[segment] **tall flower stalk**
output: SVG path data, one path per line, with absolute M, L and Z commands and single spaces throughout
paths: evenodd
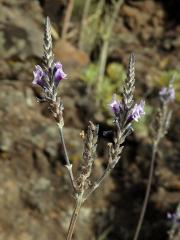
M 67 38 L 68 29 L 69 27 L 72 14 L 74 5 L 74 0 L 69 0 L 67 4 L 68 4 L 67 7 L 66 11 L 65 12 L 64 21 L 63 23 L 62 34 L 61 36 L 63 40 L 66 40 Z
M 157 124 L 157 132 L 155 135 L 152 150 L 152 154 L 151 158 L 149 174 L 147 186 L 143 204 L 142 208 L 138 222 L 133 240 L 137 240 L 139 236 L 142 226 L 148 203 L 150 195 L 151 187 L 153 178 L 155 163 L 156 156 L 160 142 L 167 132 L 169 127 L 169 124 L 171 119 L 172 111 L 169 104 L 175 100 L 175 92 L 171 82 L 170 81 L 169 87 L 164 87 L 160 90 L 159 94 L 161 102 L 161 109 L 159 110 L 159 114 Z
M 168 230 L 169 240 L 176 240 L 180 239 L 180 202 L 177 207 L 175 212 L 173 213 L 169 213 L 168 211 L 167 216 L 168 219 L 171 223 L 171 227 L 169 231 Z
M 95 125 L 90 121 L 88 127 L 87 132 L 81 135 L 83 140 L 84 146 L 80 170 L 76 177 L 74 177 L 73 166 L 69 158 L 67 149 L 65 144 L 63 130 L 64 126 L 63 111 L 63 104 L 60 97 L 57 96 L 57 90 L 60 84 L 61 80 L 65 79 L 66 75 L 63 70 L 61 62 L 55 62 L 52 50 L 51 27 L 49 18 L 47 18 L 46 22 L 44 38 L 44 47 L 43 66 L 37 66 L 35 67 L 33 84 L 38 85 L 42 90 L 42 96 L 37 100 L 40 102 L 47 102 L 50 110 L 54 118 L 60 133 L 60 139 L 63 147 L 66 164 L 65 167 L 67 168 L 73 189 L 73 196 L 75 200 L 75 205 L 69 226 L 66 240 L 70 240 L 72 239 L 76 224 L 80 211 L 82 205 L 90 196 L 102 183 L 114 168 L 120 159 L 126 137 L 131 133 L 133 129 L 132 125 L 133 121 L 138 121 L 144 113 L 144 102 L 142 99 L 139 104 L 134 103 L 135 77 L 135 58 L 134 53 L 130 55 L 129 63 L 126 80 L 124 81 L 122 97 L 122 101 L 117 101 L 115 95 L 114 96 L 112 101 L 109 105 L 114 117 L 113 138 L 113 142 L 107 144 L 109 154 L 107 166 L 102 175 L 94 181 L 92 177 L 93 166 L 96 158 L 96 151 L 98 139 L 98 131 L 99 127 Z
M 113 1 L 113 6 L 112 15 L 108 23 L 107 24 L 107 30 L 103 36 L 103 42 L 100 55 L 99 64 L 99 68 L 98 79 L 97 90 L 99 94 L 102 82 L 104 77 L 106 65 L 108 54 L 109 47 L 110 41 L 112 34 L 114 25 L 118 15 L 119 11 L 121 7 L 124 2 L 124 0 L 119 0 L 116 2 Z
M 84 7 L 82 17 L 80 30 L 79 41 L 78 43 L 79 49 L 83 50 L 84 46 L 83 45 L 84 41 L 84 37 L 86 25 L 86 23 L 89 12 L 92 0 L 86 0 L 84 4 Z

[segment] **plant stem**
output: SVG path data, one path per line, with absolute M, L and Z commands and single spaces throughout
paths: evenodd
M 75 229 L 76 223 L 78 218 L 82 203 L 82 197 L 83 193 L 81 193 L 78 197 L 76 201 L 76 203 L 73 214 L 71 218 L 70 225 L 69 224 L 68 234 L 66 240 L 71 240 Z
M 65 14 L 63 26 L 62 33 L 62 39 L 66 39 L 67 35 L 67 31 L 68 31 L 69 24 L 71 17 L 73 9 L 74 4 L 74 0 L 69 0 L 69 1 Z
M 152 181 L 153 177 L 155 161 L 155 158 L 157 150 L 158 143 L 157 141 L 154 143 L 152 156 L 151 161 L 149 174 L 148 183 L 146 190 L 146 192 L 144 200 L 143 205 L 140 216 L 138 223 L 133 240 L 137 240 L 139 236 L 139 234 L 141 229 L 145 214 L 147 207 L 148 202 L 150 194 Z
M 72 164 L 70 162 L 67 151 L 64 139 L 63 128 L 63 126 L 62 128 L 59 124 L 58 127 L 61 141 L 63 147 L 65 159 L 66 164 L 65 166 L 68 170 L 69 175 L 71 180 L 72 185 L 74 190 L 76 190 L 76 184 L 75 186 L 74 176 L 72 170 Z
M 79 49 L 83 50 L 84 46 L 83 47 L 84 41 L 84 32 L 86 25 L 86 21 L 89 11 L 89 10 L 91 3 L 92 0 L 86 0 L 85 3 L 83 13 L 81 24 L 80 34 L 79 39 L 79 44 L 78 42 Z
M 133 240 L 137 240 L 139 236 L 140 231 L 142 227 L 143 222 L 146 211 L 149 198 L 151 189 L 152 182 L 155 164 L 155 159 L 158 147 L 159 144 L 161 139 L 163 138 L 166 133 L 167 129 L 166 122 L 169 114 L 168 112 L 168 108 L 166 104 L 164 104 L 163 107 L 162 117 L 160 121 L 160 126 L 158 130 L 157 136 L 154 142 L 153 147 L 152 155 L 151 159 L 149 175 L 148 180 L 148 184 L 147 186 L 144 200 L 140 215 L 138 222 Z
M 119 10 L 124 1 L 122 0 L 120 0 L 116 3 L 115 4 L 113 14 L 110 20 L 108 27 L 107 32 L 104 37 L 103 44 L 100 57 L 99 71 L 98 84 L 97 89 L 98 93 L 99 93 L 101 86 L 102 81 L 105 73 L 105 69 L 107 60 L 108 51 L 110 40 L 112 33 L 113 28 L 115 23 L 115 21 L 118 15 Z
M 85 202 L 89 197 L 99 186 L 106 178 L 110 173 L 112 169 L 108 168 L 110 167 L 108 165 L 106 169 L 100 178 L 96 181 L 86 195 L 83 199 L 83 202 Z

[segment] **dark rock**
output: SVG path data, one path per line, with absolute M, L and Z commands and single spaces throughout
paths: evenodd
M 41 44 L 43 35 L 42 34 L 42 28 L 39 27 L 42 23 L 42 11 L 39 5 L 38 1 L 33 1 L 23 0 L 16 4 L 17 1 L 4 1 L 4 4 L 1 4 L 0 27 L 1 25 L 0 44 L 1 58 L 5 59 L 14 58 L 24 60 L 31 56 L 42 57 L 42 46 Z

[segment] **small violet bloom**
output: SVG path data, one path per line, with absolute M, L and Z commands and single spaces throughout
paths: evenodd
M 141 100 L 139 104 L 135 104 L 133 108 L 132 112 L 130 116 L 130 120 L 133 120 L 138 121 L 139 118 L 141 118 L 141 116 L 145 114 L 144 109 L 145 101 L 143 100 Z
M 61 80 L 66 78 L 67 76 L 67 74 L 65 74 L 62 68 L 62 64 L 58 62 L 54 64 L 53 74 L 54 76 L 54 81 L 56 86 L 56 88 Z
M 40 86 L 46 90 L 48 90 L 48 83 L 46 81 L 48 78 L 47 74 L 45 73 L 41 67 L 42 66 L 36 65 L 35 67 L 35 71 L 33 72 L 34 76 L 33 82 L 32 83 Z M 53 71 L 53 80 L 56 88 L 58 87 L 59 83 L 62 79 L 66 78 L 67 75 L 64 72 L 62 68 L 62 64 L 58 62 L 54 64 Z M 44 79 L 47 78 L 46 80 Z
M 180 216 L 176 213 L 169 213 L 168 211 L 167 215 L 167 219 L 168 219 L 177 223 L 180 224 Z
M 46 83 L 44 81 L 45 74 L 41 67 L 38 65 L 35 66 L 35 71 L 33 71 L 34 77 L 32 84 L 33 82 L 33 84 L 41 86 L 42 88 L 46 88 Z
M 112 112 L 116 115 L 118 115 L 121 109 L 121 103 L 116 100 L 116 95 L 114 94 L 112 98 L 112 100 L 110 104 L 108 104 Z
M 171 86 L 167 87 L 168 88 L 164 87 L 160 90 L 159 94 L 161 98 L 162 101 L 165 102 L 173 102 L 175 99 L 175 91 L 173 87 Z
M 129 117 L 129 121 L 134 121 L 132 120 L 138 121 L 141 116 L 145 114 L 144 109 L 145 101 L 143 100 L 141 100 L 139 104 L 135 104 L 131 112 Z M 120 111 L 122 111 L 122 106 L 121 102 L 120 102 L 116 100 L 116 96 L 114 93 L 111 103 L 110 102 L 109 106 L 111 110 L 114 114 L 115 116 L 119 115 Z

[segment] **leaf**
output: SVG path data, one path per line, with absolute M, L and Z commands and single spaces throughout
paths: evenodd
M 126 75 L 123 65 L 122 65 L 118 63 L 112 62 L 114 63 L 110 63 L 107 67 L 107 74 L 109 78 L 113 80 L 113 82 L 117 82 L 116 83 L 118 82 L 118 84 L 121 84 L 124 80 L 126 77 Z
M 98 74 L 98 69 L 97 65 L 93 64 L 89 64 L 88 66 L 83 72 L 80 76 L 80 79 L 88 83 L 88 84 L 92 84 L 96 83 Z

